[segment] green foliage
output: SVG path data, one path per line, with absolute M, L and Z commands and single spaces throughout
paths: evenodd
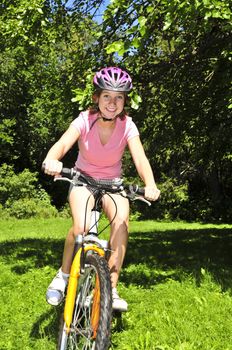
M 0 169 L 0 203 L 1 207 L 0 214 L 1 217 L 15 217 L 19 219 L 33 217 L 37 216 L 42 218 L 46 218 L 58 215 L 57 214 L 57 210 L 52 206 L 50 202 L 50 198 L 46 192 L 38 183 L 37 174 L 35 173 L 31 173 L 27 168 L 22 172 L 18 174 L 15 174 L 13 167 L 4 164 Z
M 82 88 L 77 88 L 73 89 L 73 93 L 75 94 L 75 97 L 72 98 L 72 102 L 78 102 L 80 110 L 82 110 L 88 108 L 92 103 L 92 97 L 94 90 L 93 81 L 94 73 L 89 70 L 84 75 L 81 82 L 84 87 Z
M 160 203 L 157 204 L 158 208 L 160 205 L 160 208 L 158 209 L 164 218 L 169 220 L 174 219 L 186 219 L 186 214 L 185 209 L 189 199 L 188 192 L 188 187 L 187 183 L 183 184 L 178 184 L 174 179 L 167 178 L 160 184 L 160 189 L 162 194 Z
M 42 201 L 35 198 L 36 199 L 20 199 L 16 201 L 14 201 L 11 205 L 7 205 L 6 208 L 2 214 L 3 215 L 2 217 L 6 218 L 6 217 L 10 218 L 14 217 L 18 219 L 27 219 L 32 217 L 47 218 L 54 217 L 58 215 L 58 213 L 55 207 L 51 206 L 51 204 L 47 202 Z
M 68 126 L 78 112 L 78 105 L 74 105 L 71 101 L 72 96 L 71 91 L 82 83 L 82 72 L 92 67 L 93 57 L 87 53 L 94 37 L 93 23 L 87 16 L 83 17 L 79 12 L 72 16 L 61 1 L 48 1 L 34 0 L 30 2 L 19 0 L 12 4 L 8 1 L 4 1 L 0 15 L 1 23 L 0 40 L 1 44 L 0 63 L 1 80 L 0 87 L 0 113 L 3 123 L 0 128 L 0 144 L 8 146 L 1 155 L 1 162 L 16 165 L 17 170 L 22 170 L 27 167 L 37 170 L 38 163 L 42 161 L 48 149 L 57 139 Z
M 17 38 L 18 40 L 22 39 L 29 42 L 30 45 L 34 45 L 35 43 L 30 36 L 31 32 L 36 38 L 36 30 L 40 29 L 42 26 L 46 26 L 48 24 L 48 20 L 44 14 L 44 0 L 33 0 L 29 2 L 25 0 L 19 0 L 11 4 L 7 0 L 3 0 L 2 7 L 8 10 L 5 12 L 3 10 L 3 18 L 5 22 L 1 22 L 1 30 L 2 36 L 9 36 L 13 39 Z M 11 15 L 8 18 L 7 12 Z
M 13 127 L 15 124 L 15 120 L 3 119 L 0 125 L 0 142 L 1 142 L 0 146 L 2 150 L 7 147 L 13 144 L 14 140 L 14 136 L 12 132 Z
M 228 107 L 231 103 L 231 69 L 231 2 L 211 1 L 184 1 L 180 0 L 166 1 L 156 1 L 152 4 L 138 1 L 129 1 L 119 0 L 111 2 L 105 13 L 104 34 L 108 39 L 108 44 L 105 48 L 106 52 L 129 67 L 136 81 L 136 86 L 143 100 L 135 116 L 141 131 L 141 137 L 144 142 L 147 154 L 159 180 L 160 174 L 164 174 L 171 179 L 180 183 L 188 184 L 189 219 L 193 210 L 198 218 L 202 218 L 203 211 L 208 211 L 208 217 L 227 221 L 230 214 L 228 209 L 222 204 L 232 200 L 231 183 L 231 161 L 227 161 L 232 146 L 230 137 L 232 116 Z
M 83 108 L 87 107 L 91 101 L 93 72 L 106 65 L 119 65 L 127 69 L 132 76 L 135 89 L 130 98 L 132 108 L 130 112 L 140 129 L 142 140 L 158 181 L 162 183 L 162 174 L 176 185 L 188 186 L 188 199 L 183 201 L 175 197 L 176 204 L 168 197 L 163 197 L 172 213 L 168 213 L 163 200 L 161 217 L 184 217 L 231 222 L 232 181 L 231 134 L 232 117 L 231 112 L 231 1 L 167 0 L 143 2 L 139 0 L 115 0 L 110 2 L 105 10 L 102 24 L 97 23 L 94 14 L 102 4 L 102 0 L 76 0 L 72 2 L 33 0 L 29 2 L 25 0 L 3 0 L 0 13 L 0 143 L 1 151 L 0 162 L 13 165 L 18 174 L 26 168 L 37 171 L 48 150 Z M 40 181 L 61 207 L 64 194 L 57 194 L 45 178 L 41 177 Z M 63 161 L 72 166 L 76 156 L 76 149 L 72 149 Z M 132 178 L 135 172 L 128 157 L 124 162 Z
M 130 105 L 132 109 L 137 110 L 139 107 L 142 101 L 142 98 L 134 91 L 136 90 L 131 90 L 133 91 L 129 93 Z
M 139 217 L 141 219 L 148 218 L 156 220 L 164 219 L 167 220 L 186 220 L 187 218 L 192 219 L 197 219 L 192 217 L 189 211 L 188 204 L 189 197 L 188 192 L 188 187 L 187 183 L 183 184 L 179 184 L 175 179 L 166 178 L 165 175 L 161 182 L 157 184 L 161 192 L 161 196 L 158 202 L 154 202 L 150 207 L 139 203 L 135 205 L 140 214 Z

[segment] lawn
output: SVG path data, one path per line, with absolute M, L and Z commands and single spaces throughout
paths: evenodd
M 129 311 L 120 319 L 114 319 L 112 327 L 112 349 L 125 350 L 232 350 L 232 299 L 231 295 L 232 281 L 232 225 L 218 225 L 176 222 L 172 223 L 146 221 L 142 222 L 131 222 L 130 239 L 126 259 L 120 279 L 119 289 L 121 294 L 129 302 Z M 49 350 L 56 349 L 56 340 L 60 314 L 60 309 L 49 306 L 44 299 L 47 286 L 60 265 L 65 235 L 70 225 L 70 219 L 35 220 L 24 220 L 0 221 L 1 228 L 0 241 L 0 265 L 1 269 L 0 286 L 1 297 L 0 302 L 1 317 L 0 324 L 0 350 Z

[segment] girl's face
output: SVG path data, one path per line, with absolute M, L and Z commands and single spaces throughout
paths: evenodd
M 110 119 L 114 118 L 123 111 L 124 106 L 125 102 L 125 94 L 122 92 L 117 92 L 105 90 L 103 90 L 98 98 L 96 102 L 98 103 L 99 109 L 103 116 Z

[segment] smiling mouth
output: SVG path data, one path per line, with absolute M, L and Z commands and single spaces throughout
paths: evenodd
M 106 108 L 106 112 L 107 111 L 111 113 L 117 112 L 116 111 L 116 109 L 112 109 Z

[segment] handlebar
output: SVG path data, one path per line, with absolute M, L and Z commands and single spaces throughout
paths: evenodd
M 76 176 L 77 176 L 80 181 L 84 180 L 86 182 L 87 180 L 84 175 L 72 168 L 63 168 L 61 172 L 61 176 L 67 177 L 67 178 L 71 179 Z M 142 196 L 145 194 L 145 190 L 144 188 L 140 188 L 138 185 L 132 184 L 125 184 L 119 186 L 119 190 L 121 191 L 123 186 L 123 189 L 130 191 L 131 193 L 135 193 Z M 107 191 L 108 189 L 108 184 L 107 186 Z M 104 185 L 101 186 L 104 187 Z
M 72 183 L 74 180 L 78 182 L 78 184 L 88 186 L 88 185 L 94 188 L 113 193 L 119 193 L 126 192 L 126 197 L 127 197 L 131 200 L 140 199 L 144 201 L 148 204 L 150 205 L 150 201 L 149 203 L 145 198 L 141 198 L 140 196 L 144 197 L 145 191 L 145 189 L 135 184 L 128 183 L 124 183 L 120 182 L 119 184 L 115 183 L 109 182 L 109 184 L 105 183 L 99 183 L 93 179 L 93 183 L 92 180 L 91 182 L 89 177 L 78 171 L 73 168 L 69 168 L 63 167 L 61 173 L 60 172 L 61 178 L 55 178 L 55 181 L 58 180 L 68 181 Z M 44 171 L 44 169 L 42 166 L 42 170 Z
M 65 177 L 71 180 L 75 177 L 77 177 L 80 182 L 84 182 L 84 184 L 88 184 L 94 186 L 96 186 L 94 184 L 90 182 L 89 184 L 88 180 L 89 179 L 85 177 L 85 175 L 72 168 L 66 168 L 64 167 L 61 172 L 61 176 L 64 177 Z M 144 195 L 145 194 L 145 190 L 144 188 L 140 188 L 138 185 L 132 184 L 121 184 L 117 187 L 118 186 L 114 184 L 113 186 L 112 184 L 112 191 L 114 192 L 118 192 L 123 190 L 127 190 L 128 191 L 132 194 Z M 101 185 L 97 185 L 97 187 L 101 186 L 102 189 L 110 190 L 109 185 L 99 184 Z

